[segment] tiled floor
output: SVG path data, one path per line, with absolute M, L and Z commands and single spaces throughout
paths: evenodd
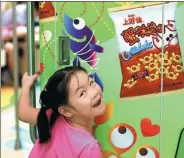
M 29 124 L 24 123 L 20 121 L 19 120 L 19 124 L 20 128 L 19 127 L 20 137 L 21 147 L 19 150 L 15 150 L 16 131 L 15 120 L 15 106 L 13 105 L 9 105 L 7 106 L 9 107 L 5 108 L 7 104 L 11 104 L 11 100 L 12 96 L 13 93 L 11 88 L 9 86 L 8 88 L 2 89 L 1 88 L 1 92 L 4 94 L 1 97 L 1 141 L 1 158 L 28 158 L 29 153 L 33 146 L 33 144 L 30 138 L 29 131 Z M 36 88 L 38 96 L 36 97 L 37 99 L 37 104 L 38 106 L 39 94 L 39 87 Z M 8 90 L 8 94 L 7 92 Z M 6 96 L 5 94 L 6 92 Z M 3 106 L 3 110 L 2 108 Z
M 15 112 L 14 106 L 9 107 L 11 108 L 6 109 L 1 112 L 1 158 L 28 158 L 28 155 L 33 145 L 33 144 L 30 139 L 29 134 L 29 125 L 25 123 L 21 122 L 19 123 L 20 127 L 19 129 L 20 133 L 20 139 L 22 148 L 19 150 L 15 150 L 16 131 L 15 124 L 15 115 L 14 110 Z

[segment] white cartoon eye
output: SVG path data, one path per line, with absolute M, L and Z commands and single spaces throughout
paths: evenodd
M 74 18 L 73 24 L 74 28 L 78 30 L 80 30 L 84 28 L 85 26 L 85 21 L 81 18 L 80 17 L 75 19 Z
M 145 147 L 147 146 L 143 147 L 141 147 L 136 154 L 136 158 L 159 158 L 159 154 L 157 150 L 156 149 L 152 147 L 147 147 L 149 146 Z
M 120 156 L 115 154 L 112 152 L 106 150 L 102 150 L 102 157 L 105 158 L 120 158 Z
M 113 155 L 112 155 L 107 158 L 117 158 L 117 156 Z
M 117 148 L 121 149 L 125 149 L 131 147 L 134 143 L 136 138 L 136 134 L 135 130 L 131 126 L 124 124 L 120 124 L 120 125 L 113 129 L 111 133 L 111 136 L 110 136 L 112 144 Z

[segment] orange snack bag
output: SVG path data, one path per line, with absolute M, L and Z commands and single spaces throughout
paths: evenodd
M 120 48 L 119 57 L 122 73 L 122 77 L 123 79 L 121 88 L 120 97 L 127 97 L 144 95 L 148 94 L 159 93 L 161 90 L 161 86 L 163 86 L 163 91 L 169 91 L 184 88 L 184 71 L 177 33 L 175 26 L 175 16 L 176 2 L 172 3 L 164 4 L 164 20 L 162 18 L 162 5 L 156 5 L 150 6 L 143 8 L 134 8 L 134 9 L 115 12 L 110 13 L 110 15 L 113 20 L 115 25 L 116 33 Z M 163 20 L 164 30 L 162 38 L 162 20 Z M 164 50 L 162 54 L 162 39 L 164 42 Z M 163 75 L 163 85 L 161 85 L 161 78 Z

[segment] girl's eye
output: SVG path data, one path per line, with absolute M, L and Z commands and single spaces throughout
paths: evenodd
M 86 91 L 82 91 L 82 94 L 81 92 L 80 96 L 81 98 L 84 94 L 85 96 Z
M 90 85 L 93 85 L 94 83 L 94 81 L 92 79 L 90 82 Z

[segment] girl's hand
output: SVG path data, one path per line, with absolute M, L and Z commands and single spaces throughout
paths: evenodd
M 35 74 L 31 76 L 29 76 L 27 72 L 25 73 L 24 74 L 22 78 L 22 88 L 29 88 L 30 89 L 36 80 L 38 76 L 38 74 Z
M 21 121 L 36 125 L 37 121 L 38 114 L 40 110 L 40 109 L 35 108 L 31 107 L 30 96 L 30 89 L 32 85 L 33 85 L 36 80 L 38 76 L 38 74 L 35 74 L 31 76 L 29 76 L 27 72 L 23 75 L 22 82 L 22 91 L 19 99 L 18 106 L 18 116 Z

